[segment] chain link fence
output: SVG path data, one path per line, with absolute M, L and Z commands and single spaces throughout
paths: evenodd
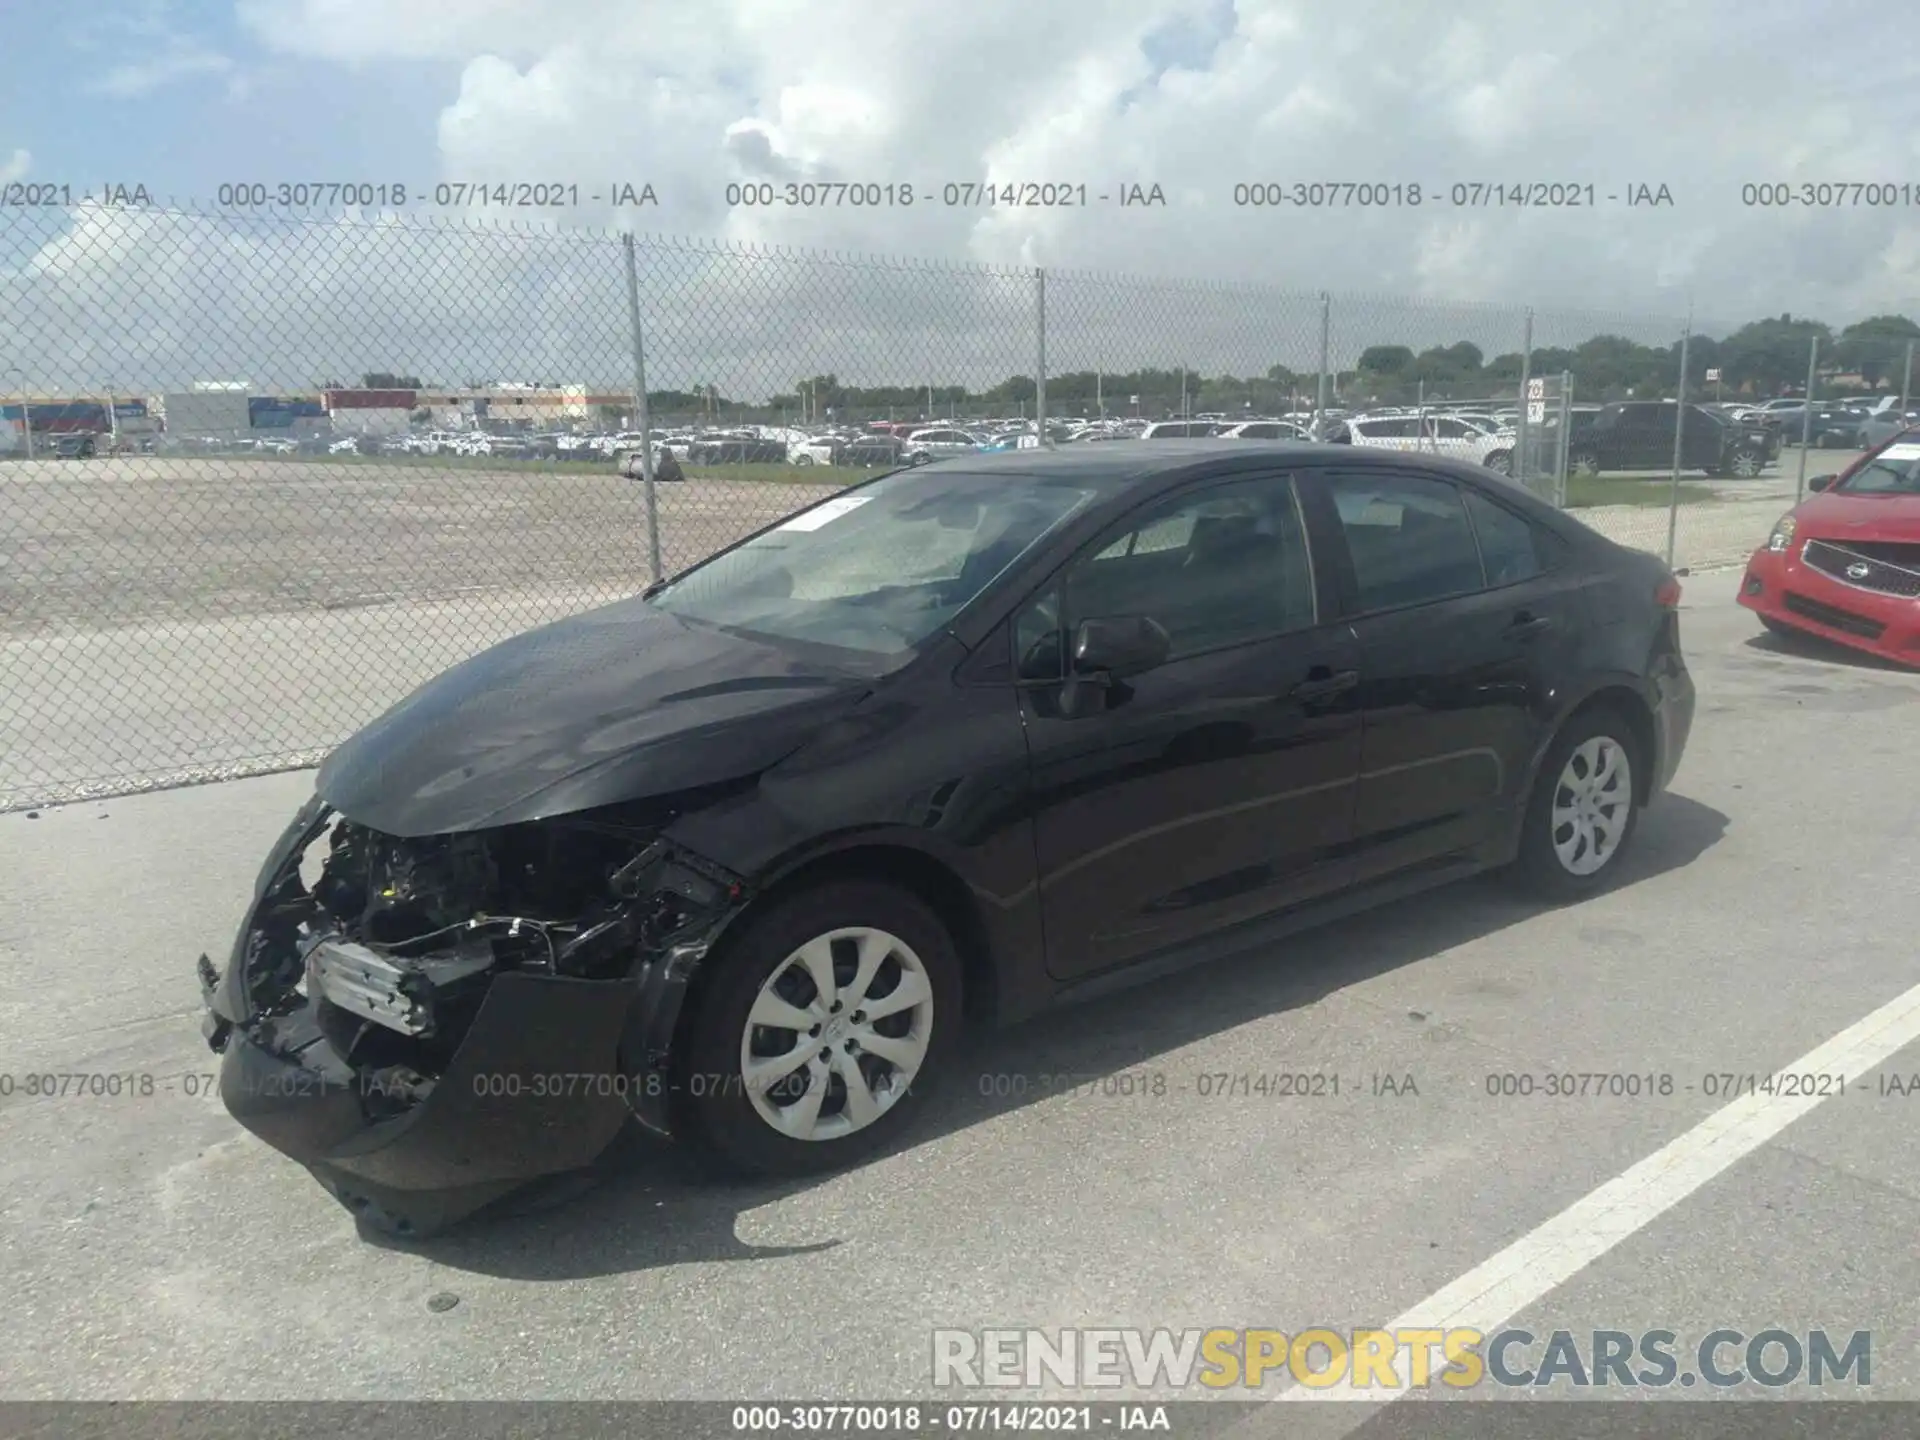
M 912 459 L 1042 432 L 1051 444 L 1125 438 L 1158 421 L 1313 432 L 1368 416 L 1410 417 L 1410 448 L 1482 457 L 1616 537 L 1694 566 L 1737 560 L 1767 531 L 1791 478 L 1761 484 L 1761 502 L 1657 473 L 1570 476 L 1565 438 L 1572 393 L 1595 403 L 1678 388 L 1685 320 L 1563 314 L 1197 282 L 809 254 L 521 225 L 94 207 L 0 212 L 0 790 L 3 810 L 306 766 L 435 672 L 514 633 L 625 596 L 844 484 Z

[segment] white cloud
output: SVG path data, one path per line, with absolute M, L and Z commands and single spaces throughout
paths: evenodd
M 138 98 L 182 81 L 209 75 L 229 75 L 236 67 L 230 57 L 189 40 L 176 38 L 164 43 L 153 55 L 111 67 L 85 87 L 91 92 L 118 99 Z
M 1341 301 L 1335 347 L 1473 339 L 1490 353 L 1515 347 L 1529 306 L 1541 343 L 1567 343 L 1602 327 L 1665 342 L 1685 309 L 1735 322 L 1788 310 L 1843 321 L 1920 298 L 1920 207 L 1778 208 L 1742 204 L 1743 181 L 1920 181 L 1920 87 L 1898 52 L 1864 72 L 1854 49 L 1808 45 L 1802 7 L 1752 0 L 1621 0 L 1599 7 L 1493 0 L 1444 14 L 1414 0 L 1240 0 L 1229 14 L 1216 0 L 708 0 L 697 6 L 634 6 L 630 0 L 239 0 L 240 19 L 258 44 L 316 65 L 382 62 L 448 90 L 426 147 L 438 179 L 570 181 L 589 194 L 651 182 L 661 205 L 635 212 L 584 205 L 579 224 L 718 237 L 741 248 L 643 248 L 653 378 L 768 390 L 813 369 L 874 375 L 965 369 L 990 379 L 1032 367 L 1030 277 L 773 258 L 773 247 L 1055 269 L 1049 343 L 1054 365 L 1187 362 L 1243 370 L 1312 361 L 1320 292 L 1408 298 Z M 178 366 L 202 343 L 260 368 L 286 336 L 288 384 L 317 366 L 518 372 L 551 364 L 582 380 L 618 379 L 625 365 L 618 245 L 529 233 L 512 263 L 471 237 L 438 225 L 366 233 L 347 225 L 241 240 L 206 219 L 145 236 L 146 256 L 85 279 L 47 257 L 114 257 L 127 217 L 92 217 L 72 236 L 39 244 L 45 285 L 126 287 L 156 365 Z M 1159 183 L 1167 207 L 966 208 L 942 203 L 943 186 L 988 180 L 1084 185 L 1091 197 Z M 728 206 L 727 185 L 748 180 L 905 183 L 914 205 Z M 1358 181 L 1423 190 L 1422 205 L 1237 207 L 1235 184 Z M 1591 208 L 1453 207 L 1452 185 L 1592 184 Z M 1878 34 L 1885 16 L 1863 0 L 1829 0 L 1826 33 Z M 1085 272 L 1255 282 L 1202 291 Z M 1608 200 L 1641 183 L 1670 188 L 1670 208 Z M 1171 33 L 1201 61 L 1155 64 Z
M 312 56 L 454 60 L 466 67 L 439 125 L 438 163 L 446 175 L 632 177 L 655 180 L 664 205 L 642 225 L 805 246 L 1274 280 L 1295 286 L 1454 294 L 1540 305 L 1570 300 L 1629 310 L 1679 308 L 1688 289 L 1723 311 L 1871 307 L 1879 293 L 1920 289 L 1920 276 L 1890 271 L 1906 251 L 1892 242 L 1914 210 L 1770 211 L 1740 205 L 1740 180 L 1908 177 L 1919 170 L 1920 91 L 1890 83 L 1861 105 L 1858 61 L 1803 45 L 1805 18 L 1792 8 L 1709 0 L 1678 13 L 1663 0 L 1580 7 L 1493 0 L 1447 18 L 1412 0 L 1351 0 L 1335 9 L 1287 0 L 1240 0 L 1224 36 L 1213 0 L 990 0 L 874 6 L 861 0 L 713 0 L 696 8 L 639 8 L 609 0 L 245 0 L 241 15 L 266 44 Z M 901 209 L 732 209 L 723 204 L 728 181 L 746 179 L 910 180 L 919 193 L 987 176 L 1100 185 L 1159 180 L 1180 209 L 1120 214 L 1114 207 L 979 214 L 926 203 Z M 1235 209 L 1232 184 L 1251 179 L 1422 182 L 1427 205 L 1275 212 Z M 1458 211 L 1431 198 L 1456 182 L 1592 181 L 1595 209 Z M 1141 44 L 1178 29 L 1220 40 L 1207 69 L 1155 72 Z M 1795 244 L 1794 236 L 1838 223 L 1873 241 L 1865 270 Z M 1671 209 L 1632 209 L 1604 198 L 1637 181 L 1671 186 Z M 1727 78 L 1777 73 L 1781 54 L 1795 56 L 1792 84 L 1754 87 Z M 1827 23 L 1873 17 L 1861 0 L 1837 0 Z M 1795 263 L 1790 271 L 1727 261 L 1752 252 Z
M 0 184 L 21 180 L 29 173 L 32 163 L 31 152 L 23 148 L 15 148 L 4 164 L 0 164 Z

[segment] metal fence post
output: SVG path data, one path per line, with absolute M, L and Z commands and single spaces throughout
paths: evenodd
M 1810 339 L 1809 365 L 1805 399 L 1803 407 L 1803 421 L 1796 489 L 1796 504 L 1803 500 L 1805 493 L 1807 452 L 1811 437 L 1811 426 L 1819 349 L 1819 339 L 1817 334 Z
M 1567 478 L 1570 461 L 1570 441 L 1572 390 L 1573 377 L 1571 371 L 1562 371 L 1560 377 L 1559 429 L 1554 460 L 1555 490 L 1554 502 L 1558 508 L 1565 509 L 1567 504 Z
M 1678 496 L 1683 455 L 1683 437 L 1688 406 L 1687 386 L 1692 316 L 1690 309 L 1682 340 L 1676 401 L 1676 411 L 1666 553 L 1666 562 L 1671 569 L 1674 565 L 1676 548 Z
M 1903 417 L 1909 405 L 1910 390 L 1915 343 L 1910 339 L 1905 346 L 1905 360 L 1900 397 L 1900 413 Z
M 1049 448 L 1046 403 L 1047 354 L 1046 349 L 1046 285 L 1044 268 L 1036 268 L 1036 324 L 1037 346 L 1036 379 L 1036 431 L 1041 448 Z
M 1321 293 L 1321 317 L 1315 410 L 1312 427 L 1313 439 L 1325 439 L 1325 422 L 1324 413 L 1328 404 L 1328 393 L 1330 349 L 1330 292 Z
M 635 427 L 641 437 L 641 462 L 647 522 L 651 579 L 657 583 L 663 576 L 654 463 L 651 442 L 637 271 L 636 249 L 633 234 L 627 233 L 623 238 L 634 378 Z
M 1522 486 L 1530 489 L 1529 476 L 1531 459 L 1528 428 L 1528 406 L 1530 402 L 1531 360 L 1534 312 L 1529 306 L 1525 313 L 1521 357 L 1522 361 L 1515 422 L 1515 432 L 1513 478 Z

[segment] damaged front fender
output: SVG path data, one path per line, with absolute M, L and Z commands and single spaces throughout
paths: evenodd
M 425 1235 L 532 1181 L 591 1165 L 631 1114 L 653 1131 L 670 1134 L 669 1061 L 685 989 L 723 927 L 747 902 L 741 879 L 662 838 L 661 814 L 612 810 L 467 835 L 407 839 L 379 834 L 333 813 L 318 798 L 304 807 L 270 855 L 224 972 L 200 957 L 207 1040 L 222 1059 L 222 1099 L 244 1127 L 305 1166 L 368 1225 L 406 1236 Z M 310 884 L 303 866 L 323 843 L 327 854 Z

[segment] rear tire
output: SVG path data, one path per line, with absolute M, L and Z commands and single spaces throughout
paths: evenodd
M 1513 474 L 1513 456 L 1511 451 L 1494 451 L 1485 457 L 1483 465 L 1494 473 L 1509 477 Z
M 1634 729 L 1618 711 L 1608 706 L 1575 715 L 1551 744 L 1528 799 L 1513 877 L 1524 889 L 1552 903 L 1566 903 L 1598 893 L 1611 883 L 1638 827 L 1638 780 L 1645 763 Z
M 914 895 L 884 882 L 833 881 L 778 902 L 723 948 L 702 984 L 673 1070 L 679 1111 L 674 1126 L 715 1170 L 732 1175 L 799 1176 L 853 1164 L 899 1137 L 950 1068 L 961 1025 L 962 969 L 952 938 L 937 916 Z M 823 955 L 831 960 L 837 1011 L 816 978 Z M 861 1004 L 899 1007 L 868 1021 Z M 865 1084 L 858 1104 L 847 1083 L 856 1074 Z M 747 1070 L 757 1062 L 768 1068 L 750 1080 Z M 783 1068 L 782 1056 L 806 1057 Z

